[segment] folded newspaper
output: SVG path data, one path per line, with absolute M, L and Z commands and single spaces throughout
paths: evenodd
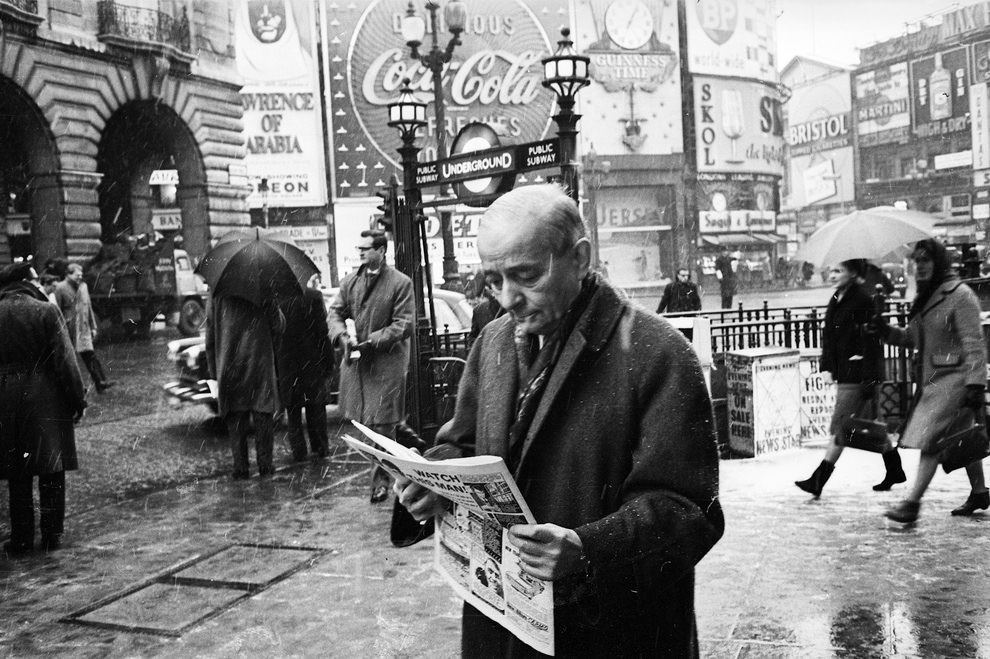
M 537 523 L 503 460 L 496 456 L 480 456 L 432 461 L 359 423 L 353 422 L 373 445 L 345 435 L 343 439 L 352 449 L 398 478 L 405 478 L 431 490 L 451 501 L 455 505 L 435 520 L 434 566 L 460 597 L 539 652 L 554 655 L 553 591 L 552 583 L 529 576 L 522 571 L 517 550 L 508 540 L 508 528 L 515 524 L 533 524 Z

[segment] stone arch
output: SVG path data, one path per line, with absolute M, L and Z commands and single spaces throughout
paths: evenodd
M 180 233 L 191 253 L 203 254 L 209 247 L 209 207 L 206 189 L 207 178 L 202 154 L 193 133 L 179 115 L 169 106 L 155 100 L 138 100 L 126 103 L 115 110 L 103 128 L 97 155 L 97 169 L 103 175 L 98 187 L 101 233 L 102 242 L 110 242 L 123 234 L 130 235 L 151 231 L 154 193 L 149 181 L 152 171 L 160 169 L 176 169 L 179 180 L 176 193 L 176 205 L 181 210 L 182 226 Z
M 13 236 L 8 236 L 6 223 L 0 227 L 0 264 L 8 263 L 15 257 L 33 256 L 36 263 L 43 264 L 50 258 L 65 256 L 64 208 L 58 176 L 60 158 L 55 138 L 43 113 L 31 97 L 15 81 L 0 74 L 0 146 L 0 214 L 0 218 L 13 220 Z

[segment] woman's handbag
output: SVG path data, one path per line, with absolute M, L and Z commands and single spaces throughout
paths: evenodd
M 858 415 L 853 415 L 844 420 L 837 441 L 837 445 L 877 453 L 883 453 L 890 449 L 886 424 L 876 420 L 876 409 L 875 398 L 864 402 Z
M 990 438 L 987 434 L 985 420 L 985 413 L 982 409 L 975 413 L 970 408 L 962 408 L 958 412 L 953 422 L 942 437 L 937 440 L 934 447 L 943 470 L 947 473 L 990 456 Z

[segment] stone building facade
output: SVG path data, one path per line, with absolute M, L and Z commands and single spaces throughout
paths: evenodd
M 132 0 L 131 5 L 111 0 L 0 0 L 0 220 L 0 264 L 31 256 L 40 264 L 55 256 L 82 261 L 98 252 L 102 245 L 124 236 L 156 231 L 181 235 L 194 260 L 209 249 L 211 237 L 231 227 L 249 224 L 241 107 L 233 41 L 234 0 Z M 163 171 L 172 175 L 152 184 Z

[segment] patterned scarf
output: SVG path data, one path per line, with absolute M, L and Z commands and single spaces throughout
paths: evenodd
M 517 399 L 515 420 L 509 430 L 509 468 L 514 471 L 518 465 L 525 440 L 553 369 L 569 336 L 599 285 L 597 274 L 591 273 L 584 279 L 580 293 L 574 303 L 564 316 L 558 330 L 544 337 L 543 348 L 539 348 L 538 336 L 527 334 L 516 327 L 515 344 L 519 377 L 519 393 Z

